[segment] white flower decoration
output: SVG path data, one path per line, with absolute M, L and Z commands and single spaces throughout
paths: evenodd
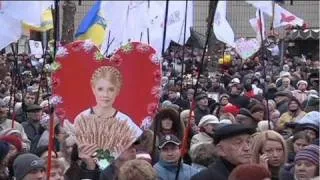
M 159 65 L 161 60 L 156 54 L 152 54 L 151 53 L 150 58 L 153 64 L 154 63 L 155 65 Z
M 150 128 L 152 124 L 152 117 L 150 116 L 148 116 L 144 118 L 142 122 L 141 127 L 143 129 L 150 129 Z
M 83 48 L 87 54 L 90 50 L 93 50 L 91 49 L 95 46 L 93 42 L 93 40 L 92 42 L 89 38 L 88 40 L 85 40 L 82 46 L 83 46 Z
M 60 47 L 59 47 L 56 53 L 56 58 L 60 58 L 64 57 L 70 53 L 68 52 L 67 48 L 66 48 L 62 46 Z
M 49 101 L 49 103 L 53 105 L 54 106 L 58 105 L 59 104 L 63 103 L 62 98 L 61 96 L 55 95 L 51 97 Z

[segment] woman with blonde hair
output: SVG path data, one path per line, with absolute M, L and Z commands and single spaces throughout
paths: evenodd
M 121 72 L 117 68 L 110 66 L 102 66 L 95 70 L 91 78 L 91 88 L 96 101 L 96 105 L 85 110 L 78 114 L 75 119 L 75 122 L 82 118 L 86 118 L 91 115 L 94 115 L 99 118 L 101 117 L 106 118 L 115 118 L 121 121 L 125 121 L 129 124 L 132 129 L 137 130 L 142 134 L 142 132 L 139 128 L 129 116 L 117 110 L 113 105 L 117 97 L 120 93 L 121 88 L 123 83 L 123 78 Z
M 287 159 L 288 154 L 285 140 L 284 139 L 280 134 L 275 131 L 271 130 L 267 130 L 267 131 L 260 132 L 253 135 L 252 145 L 253 153 L 253 159 L 254 163 L 258 163 L 263 165 L 267 168 L 268 168 L 272 175 L 272 180 L 278 180 L 279 178 L 279 172 L 280 168 L 284 165 Z

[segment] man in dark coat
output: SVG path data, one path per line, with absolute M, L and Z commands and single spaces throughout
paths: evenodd
M 195 110 L 195 122 L 198 126 L 198 122 L 199 123 L 201 118 L 204 116 L 209 114 L 210 113 L 209 104 L 208 97 L 206 93 L 199 93 L 201 94 L 197 95 L 195 99 L 197 104 Z
M 278 111 L 280 112 L 280 116 L 281 115 L 286 112 L 288 111 L 288 105 L 289 101 L 292 96 L 292 93 L 289 91 L 282 91 L 275 93 L 275 99 Z
M 228 180 L 228 176 L 235 167 L 242 164 L 250 163 L 252 157 L 252 153 L 250 147 L 250 135 L 255 132 L 254 128 L 249 127 L 239 124 L 229 124 L 231 125 L 226 125 L 218 128 L 215 133 L 214 138 L 214 143 L 216 146 L 217 153 L 219 157 L 216 162 L 215 162 L 208 167 L 208 169 L 202 171 L 192 177 L 191 180 L 209 180 L 213 179 L 222 180 Z
M 28 120 L 22 123 L 21 125 L 22 125 L 27 136 L 31 143 L 30 151 L 33 152 L 36 148 L 39 140 L 41 136 L 44 131 L 44 129 L 40 124 L 41 117 L 42 113 L 42 107 L 36 104 L 30 104 L 32 105 L 28 105 L 26 109 Z

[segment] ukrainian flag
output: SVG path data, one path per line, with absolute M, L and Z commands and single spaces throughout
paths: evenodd
M 95 43 L 98 47 L 100 47 L 104 40 L 106 33 L 106 20 L 102 17 L 100 13 L 100 8 L 101 2 L 100 0 L 95 3 L 95 4 L 90 10 L 86 16 L 85 16 L 80 25 L 77 32 L 76 31 L 75 37 L 80 40 L 84 40 L 89 39 Z

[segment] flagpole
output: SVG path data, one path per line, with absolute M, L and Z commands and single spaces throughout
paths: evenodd
M 272 1 L 272 14 L 271 23 L 270 30 L 272 34 L 273 36 L 274 34 L 274 25 L 273 21 L 274 23 L 275 13 L 275 3 L 276 2 Z
M 203 70 L 203 66 L 206 53 L 205 49 L 207 48 L 212 31 L 213 27 L 214 14 L 215 14 L 217 7 L 218 1 L 210 1 L 209 4 L 209 12 L 207 24 L 207 30 L 206 39 L 203 52 L 202 54 L 200 66 L 197 76 L 194 94 L 191 107 L 190 109 L 188 122 L 185 131 L 182 143 L 181 156 L 179 159 L 179 164 L 178 162 L 179 167 L 181 166 L 182 158 L 188 151 L 188 140 L 190 135 L 191 127 L 192 112 L 195 108 L 195 97 L 197 93 L 199 85 L 199 82 L 200 76 Z M 179 168 L 177 172 L 179 175 Z M 177 180 L 178 175 L 177 176 L 176 174 L 176 180 Z
M 184 65 L 185 61 L 185 53 L 186 37 L 186 30 L 187 32 L 186 27 L 187 21 L 188 5 L 188 0 L 186 0 L 185 5 L 185 14 L 184 19 L 185 17 L 184 22 L 184 27 L 183 42 L 183 52 L 181 66 L 181 77 L 180 94 L 182 94 L 183 82 Z
M 50 118 L 49 125 L 49 140 L 48 153 L 47 172 L 47 180 L 50 180 L 51 163 L 52 157 L 52 152 L 54 149 L 53 145 L 54 145 L 54 122 L 54 118 L 53 116 L 54 112 L 54 108 L 52 104 L 51 105 L 49 100 L 49 114 Z M 54 28 L 53 36 L 54 34 L 53 41 L 54 46 L 53 49 L 53 58 L 54 62 L 56 60 L 57 44 L 58 39 L 59 23 L 59 0 L 55 0 L 54 3 L 54 8 L 55 6 L 54 12 L 51 8 L 54 20 L 53 22 Z
M 147 41 L 149 46 L 150 44 L 150 33 L 149 35 L 150 31 L 149 33 L 149 27 L 147 27 Z M 150 6 L 150 0 L 148 0 L 148 12 L 149 14 Z
M 109 30 L 108 35 L 107 46 L 106 50 L 103 54 L 103 55 L 107 55 L 108 53 L 109 48 L 111 44 L 110 41 L 111 34 L 111 30 Z
M 166 7 L 165 12 L 164 27 L 163 35 L 162 50 L 162 56 L 164 56 L 165 48 L 166 36 L 167 26 L 168 14 L 169 4 L 169 0 L 166 0 Z
M 266 82 L 266 70 L 264 56 L 266 53 L 265 54 L 265 49 L 264 45 L 263 38 L 262 26 L 259 26 L 260 29 L 259 29 L 261 41 L 261 57 L 260 55 L 263 65 L 263 69 L 264 79 Z M 268 129 L 271 129 L 269 110 L 268 99 L 267 100 L 266 106 L 267 108 L 267 112 L 266 116 L 267 114 L 268 125 Z M 259 8 L 259 20 L 260 22 L 258 23 L 262 24 L 262 20 L 261 11 Z

